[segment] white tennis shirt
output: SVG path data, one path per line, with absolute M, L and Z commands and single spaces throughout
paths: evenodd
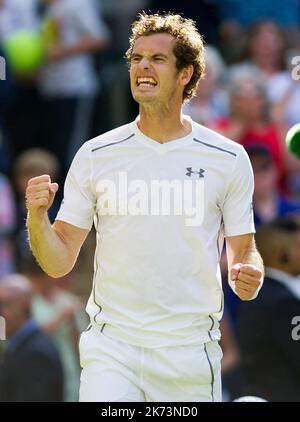
M 242 146 L 192 121 L 192 131 L 188 136 L 162 144 L 144 135 L 135 121 L 88 141 L 78 151 L 69 170 L 64 189 L 64 198 L 57 219 L 89 231 L 94 223 L 97 234 L 93 287 L 86 309 L 93 324 L 103 327 L 105 323 L 119 340 L 143 347 L 157 347 L 200 343 L 220 339 L 219 324 L 223 310 L 223 296 L 219 264 L 224 236 L 235 236 L 255 232 L 253 220 L 252 201 L 254 183 L 250 161 Z

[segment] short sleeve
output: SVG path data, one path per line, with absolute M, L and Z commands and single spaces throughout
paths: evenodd
M 225 236 L 235 236 L 250 233 L 255 233 L 254 219 L 253 214 L 253 204 L 254 178 L 251 164 L 248 156 L 243 147 L 235 159 L 235 161 L 232 172 L 229 176 L 222 209 L 224 226 Z
M 95 195 L 91 180 L 92 173 L 90 155 L 90 151 L 88 145 L 84 144 L 79 150 L 75 156 L 72 163 L 66 178 L 64 189 L 64 197 L 55 220 L 61 220 L 83 229 L 90 230 L 92 226 L 96 207 L 96 202 Z

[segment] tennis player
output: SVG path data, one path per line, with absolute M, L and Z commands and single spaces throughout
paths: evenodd
M 263 281 L 263 262 L 255 246 L 252 205 L 253 175 L 248 157 L 243 147 L 196 123 L 182 113 L 182 105 L 192 97 L 205 70 L 203 42 L 192 21 L 177 15 L 150 15 L 143 13 L 133 25 L 129 48 L 126 54 L 129 65 L 132 96 L 139 103 L 140 113 L 136 120 L 86 142 L 78 151 L 69 170 L 64 189 L 64 199 L 54 225 L 50 224 L 47 214 L 58 188 L 46 174 L 30 180 L 27 189 L 28 225 L 30 244 L 34 255 L 45 272 L 54 277 L 62 277 L 73 268 L 82 245 L 93 224 L 97 232 L 93 286 L 87 308 L 91 323 L 81 337 L 80 352 L 82 369 L 80 395 L 80 401 L 221 401 L 221 381 L 220 368 L 222 352 L 217 342 L 220 338 L 219 323 L 223 310 L 223 298 L 219 262 L 225 236 L 229 270 L 229 281 L 236 294 L 243 300 L 250 300 L 256 297 Z

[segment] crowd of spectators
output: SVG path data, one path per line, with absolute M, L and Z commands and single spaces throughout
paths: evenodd
M 4 80 L 0 80 L 0 316 L 7 309 L 7 319 L 16 317 L 20 323 L 9 332 L 11 342 L 0 342 L 0 401 L 53 400 L 76 401 L 78 397 L 79 365 L 77 350 L 78 336 L 87 324 L 84 305 L 90 290 L 92 270 L 93 233 L 84 246 L 75 269 L 63 279 L 53 280 L 43 273 L 32 259 L 28 246 L 25 224 L 26 213 L 24 193 L 27 181 L 37 175 L 48 174 L 62 186 L 70 163 L 76 151 L 86 140 L 135 118 L 138 110 L 130 95 L 128 72 L 124 58 L 131 24 L 140 11 L 173 11 L 195 20 L 206 44 L 206 76 L 200 82 L 197 94 L 184 108 L 184 112 L 200 123 L 243 145 L 248 152 L 254 172 L 255 188 L 253 205 L 256 225 L 261 230 L 259 243 L 264 251 L 264 236 L 275 238 L 273 260 L 267 263 L 282 271 L 268 275 L 274 285 L 287 272 L 286 285 L 299 274 L 288 265 L 293 258 L 296 263 L 298 258 L 288 256 L 288 262 L 282 261 L 283 249 L 276 262 L 276 242 L 294 230 L 299 238 L 296 220 L 300 212 L 300 163 L 288 153 L 285 143 L 286 131 L 300 120 L 300 0 L 286 0 L 282 8 L 282 0 L 199 0 L 152 0 L 0 0 L 0 56 L 5 57 L 5 41 L 18 30 L 41 31 L 47 39 L 45 60 L 41 68 L 29 75 L 16 74 L 7 59 Z M 222 327 L 224 398 L 231 401 L 242 393 L 264 395 L 266 399 L 300 401 L 300 396 L 289 395 L 289 388 L 300 392 L 300 370 L 293 360 L 299 350 L 289 341 L 288 353 L 283 353 L 284 346 L 276 341 L 277 331 L 273 329 L 271 341 L 278 347 L 277 358 L 268 367 L 272 372 L 272 364 L 281 367 L 282 388 L 272 394 L 273 377 L 269 377 L 267 387 L 262 386 L 266 377 L 254 379 L 256 357 L 254 344 L 263 339 L 255 336 L 252 327 L 260 324 L 259 318 L 277 322 L 285 336 L 290 328 L 283 325 L 289 316 L 288 302 L 300 316 L 300 297 L 291 290 L 288 294 L 282 286 L 272 293 L 271 288 L 263 289 L 262 299 L 255 304 L 242 305 L 227 285 L 227 267 L 222 257 L 222 271 L 224 275 L 225 311 Z M 32 379 L 32 389 L 26 391 L 26 372 L 17 375 L 16 368 L 30 360 L 36 355 L 41 376 Z M 60 196 L 50 209 L 50 220 L 54 220 L 60 204 Z M 285 360 L 291 360 L 288 369 L 293 376 L 293 385 L 287 381 L 284 364 Z M 260 353 L 270 353 L 265 343 L 260 343 Z M 29 337 L 22 354 L 17 347 Z M 294 223 L 273 223 L 284 217 Z M 259 364 L 263 367 L 269 356 L 263 356 Z M 266 307 L 272 312 L 266 318 Z

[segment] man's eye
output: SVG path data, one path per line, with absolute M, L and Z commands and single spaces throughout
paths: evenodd
M 131 63 L 138 63 L 140 60 L 140 58 L 138 57 L 132 57 L 131 59 Z

